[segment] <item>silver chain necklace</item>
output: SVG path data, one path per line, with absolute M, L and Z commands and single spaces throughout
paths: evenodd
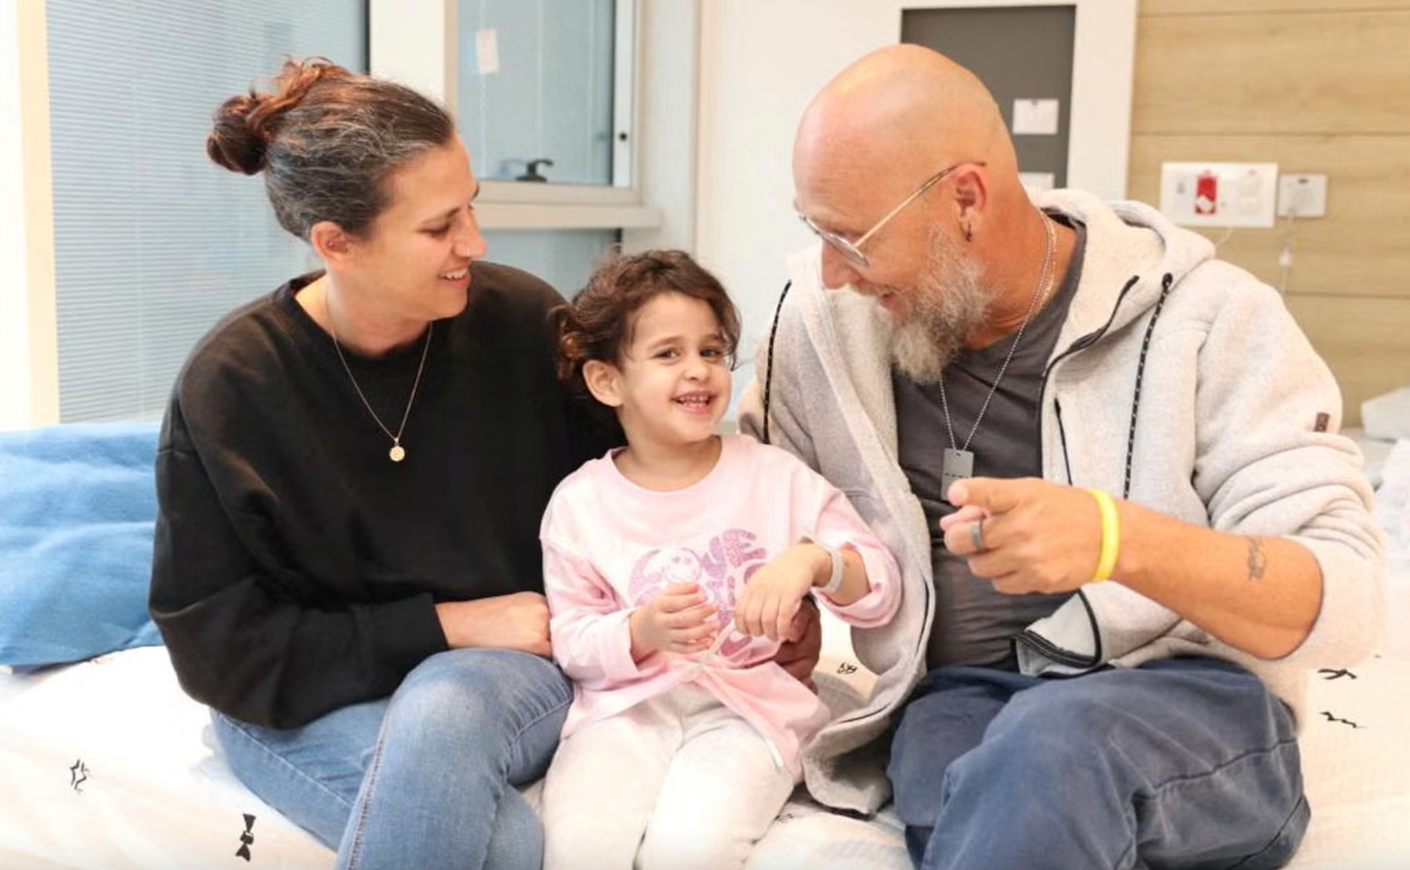
M 434 321 L 428 324 L 423 350 L 414 382 L 399 426 L 395 434 L 388 428 L 377 414 L 361 389 L 342 351 L 332 316 L 330 311 L 329 316 L 330 330 L 338 357 L 356 392 L 366 409 L 378 426 L 393 442 L 388 454 L 392 462 L 402 462 L 406 455 L 406 451 L 400 443 L 418 388 L 428 353 L 434 326 Z
M 995 379 L 962 446 L 957 443 L 944 386 L 943 368 L 940 374 L 939 387 L 943 410 L 951 446 L 943 451 L 941 497 L 946 497 L 953 482 L 973 476 L 974 454 L 968 449 L 971 443 L 1023 336 L 1025 330 L 1035 311 L 1044 287 L 1049 285 L 1055 257 L 1056 236 L 1052 220 L 1041 212 L 1046 232 L 1046 250 L 1039 278 L 1032 292 L 1027 311 Z

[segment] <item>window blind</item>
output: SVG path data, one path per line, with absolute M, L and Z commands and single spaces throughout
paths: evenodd
M 60 405 L 63 422 L 153 418 L 163 413 L 171 385 L 191 347 L 223 314 L 317 264 L 305 244 L 280 229 L 265 196 L 262 180 L 226 171 L 206 158 L 204 143 L 212 114 L 223 100 L 274 73 L 286 56 L 322 55 L 359 72 L 367 69 L 367 0 L 249 0 L 240 4 L 191 3 L 184 0 L 47 0 L 47 17 Z

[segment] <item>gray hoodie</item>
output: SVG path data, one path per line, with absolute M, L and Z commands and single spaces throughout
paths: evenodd
M 1048 367 L 1041 398 L 1041 444 L 1045 479 L 1122 494 L 1129 481 L 1129 499 L 1190 523 L 1240 534 L 1285 536 L 1309 548 L 1322 569 L 1324 601 L 1310 634 L 1297 650 L 1278 660 L 1259 659 L 1222 643 L 1173 612 L 1116 582 L 1085 586 L 1053 615 L 1030 626 L 1017 641 L 1021 668 L 1029 674 L 1075 674 L 1106 665 L 1130 667 L 1158 658 L 1195 654 L 1235 661 L 1253 671 L 1300 716 L 1311 670 L 1352 666 L 1376 649 L 1383 627 L 1384 541 L 1370 511 L 1371 495 L 1354 442 L 1339 435 L 1341 396 L 1332 375 L 1288 313 L 1278 293 L 1236 266 L 1214 259 L 1212 243 L 1141 203 L 1106 203 L 1079 191 L 1053 191 L 1036 196 L 1038 206 L 1085 222 L 1088 237 L 1080 282 Z M 843 491 L 898 559 L 904 576 L 903 605 L 889 626 L 852 632 L 856 655 L 879 676 L 869 701 L 837 716 L 804 754 L 805 781 L 816 800 L 836 808 L 870 815 L 889 798 L 881 734 L 924 670 L 934 605 L 930 535 L 921 507 L 897 461 L 897 433 L 890 370 L 888 315 L 868 296 L 820 287 L 820 249 L 815 246 L 789 259 L 792 288 L 780 313 L 770 371 L 767 341 L 758 349 L 757 377 L 741 400 L 741 428 L 757 437 L 763 430 L 761 381 L 771 374 L 768 440 L 795 453 Z

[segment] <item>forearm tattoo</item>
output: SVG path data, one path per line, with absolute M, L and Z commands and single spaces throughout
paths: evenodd
M 1264 550 L 1262 542 L 1257 538 L 1249 538 L 1247 559 L 1248 565 L 1248 580 L 1257 581 L 1264 578 L 1267 566 L 1267 556 Z

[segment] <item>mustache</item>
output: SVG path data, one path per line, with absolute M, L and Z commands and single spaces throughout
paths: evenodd
M 866 295 L 877 296 L 889 294 L 904 295 L 903 291 L 898 286 L 894 285 L 876 283 L 868 281 L 855 281 L 852 285 L 854 289 Z

